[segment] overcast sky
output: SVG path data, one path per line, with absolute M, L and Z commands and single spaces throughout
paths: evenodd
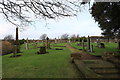
M 27 26 L 26 25 L 25 30 L 21 31 L 19 31 L 19 38 L 22 39 L 24 38 L 25 40 L 28 36 L 29 39 L 39 39 L 40 36 L 45 33 L 46 34 L 47 34 L 49 38 L 58 38 L 59 35 L 59 37 L 63 34 L 68 33 L 69 35 L 76 34 L 76 35 L 79 34 L 79 36 L 89 36 L 87 35 L 94 36 L 100 36 L 102 31 L 100 29 L 98 26 L 97 22 L 96 24 L 93 18 L 89 12 L 88 8 L 84 8 L 86 9 L 82 9 L 82 10 L 78 15 L 77 17 L 64 18 L 57 20 L 47 20 L 46 22 L 42 20 L 36 21 L 34 25 Z M 10 35 L 9 34 L 14 36 L 15 39 L 15 29 L 16 27 L 10 23 L 6 21 L 2 15 L 0 13 L 0 39 L 3 39 L 6 35 Z

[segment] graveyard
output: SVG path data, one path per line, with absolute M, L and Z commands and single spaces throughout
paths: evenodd
M 119 67 L 116 69 L 114 65 L 115 63 L 113 64 L 102 57 L 103 56 L 105 52 L 112 53 L 113 56 L 111 58 L 114 56 L 116 57 L 117 56 L 113 61 L 119 58 L 120 54 L 120 50 L 118 49 L 117 48 L 117 43 L 113 42 L 109 43 L 108 42 L 104 42 L 105 46 L 105 48 L 98 48 L 97 43 L 90 42 L 90 46 L 91 44 L 93 48 L 92 53 L 91 51 L 87 51 L 88 49 L 88 42 L 81 42 L 78 41 L 74 42 L 65 41 L 63 42 L 49 42 L 49 40 L 48 40 L 45 42 L 34 42 L 36 41 L 29 42 L 28 38 L 25 43 L 20 46 L 20 52 L 16 53 L 16 55 L 20 55 L 21 56 L 12 57 L 10 57 L 14 55 L 13 53 L 5 55 L 2 56 L 2 74 L 3 78 L 105 78 L 107 74 L 107 78 L 111 78 L 109 75 L 113 75 L 112 78 L 120 78 L 119 77 Z M 45 53 L 37 53 L 41 51 L 41 49 L 44 50 L 40 47 L 44 47 L 45 49 Z M 44 46 L 49 43 L 49 48 Z M 89 69 L 88 71 L 88 68 L 93 69 L 90 71 Z M 107 72 L 110 70 L 112 70 L 111 72 Z M 97 72 L 95 72 L 91 71 L 94 70 Z M 99 65 L 95 64 L 98 63 L 99 63 Z M 97 67 L 93 67 L 93 65 L 95 66 Z M 117 64 L 120 62 L 118 61 L 119 62 L 115 64 Z M 84 47 L 83 44 L 83 43 L 84 43 Z M 97 75 L 100 74 L 102 75 Z
M 120 1 L 114 0 L 2 0 L 0 3 L 0 24 L 2 28 L 0 31 L 0 79 L 6 80 L 9 79 L 13 80 L 14 79 L 28 79 L 26 80 L 35 79 L 78 79 L 76 80 L 84 79 L 82 80 L 91 79 L 120 79 L 120 22 Z

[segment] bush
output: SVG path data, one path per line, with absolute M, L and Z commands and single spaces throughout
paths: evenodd
M 2 55 L 8 54 L 14 52 L 14 44 L 13 46 L 10 42 L 6 41 L 2 41 Z
M 21 40 L 19 40 L 19 44 L 21 45 L 24 44 L 25 40 L 23 39 Z

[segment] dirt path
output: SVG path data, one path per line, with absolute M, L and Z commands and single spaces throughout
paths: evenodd
M 66 44 L 66 47 L 73 53 L 77 53 L 81 54 L 81 59 L 84 60 L 88 60 L 101 59 L 93 55 L 88 54 L 84 52 L 74 48 L 68 44 Z

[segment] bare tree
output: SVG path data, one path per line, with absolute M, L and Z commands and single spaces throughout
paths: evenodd
M 9 35 L 5 36 L 3 40 L 8 40 L 6 41 L 14 40 L 14 39 L 12 35 Z
M 70 36 L 72 37 L 70 38 L 76 38 L 76 35 L 74 34 Z
M 45 40 L 47 38 L 47 34 L 42 34 L 40 37 L 40 39 Z
M 69 38 L 69 34 L 65 33 L 67 34 L 63 34 L 61 37 L 61 39 L 68 39 Z
M 47 18 L 52 19 L 54 19 L 62 17 L 76 16 L 76 14 L 79 10 L 80 9 L 80 5 L 82 4 L 81 0 L 0 0 L 0 13 L 2 13 L 4 15 L 5 19 L 18 27 L 22 27 L 20 26 L 25 25 L 30 23 L 34 20 L 33 18 L 45 19 L 46 20 Z

